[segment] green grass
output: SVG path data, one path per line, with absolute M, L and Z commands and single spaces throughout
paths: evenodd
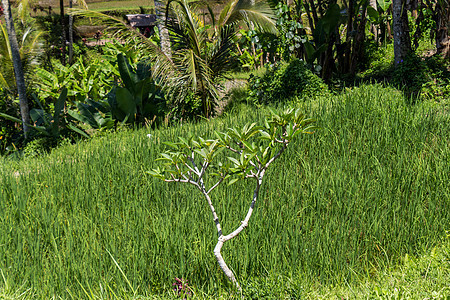
M 407 106 L 400 92 L 378 86 L 355 88 L 342 95 L 300 104 L 310 116 L 315 117 L 322 129 L 312 136 L 303 136 L 290 147 L 269 171 L 253 216 L 246 231 L 225 246 L 222 252 L 226 261 L 243 284 L 247 298 L 278 299 L 283 295 L 291 297 L 330 298 L 334 297 L 365 298 L 394 298 L 395 287 L 404 296 L 432 292 L 448 295 L 449 269 L 449 248 L 446 233 L 450 228 L 450 175 L 449 114 L 438 107 Z M 145 175 L 145 171 L 157 165 L 154 160 L 164 147 L 161 143 L 191 134 L 213 137 L 213 131 L 262 119 L 267 110 L 241 106 L 221 118 L 159 130 L 144 129 L 108 135 L 75 145 L 62 147 L 45 157 L 20 161 L 0 160 L 0 279 L 0 298 L 33 297 L 47 299 L 51 297 L 74 298 L 133 298 L 133 294 L 166 298 L 170 295 L 174 277 L 186 278 L 198 298 L 230 298 L 233 294 L 212 253 L 216 240 L 215 228 L 206 204 L 196 190 L 185 185 L 167 184 Z M 218 189 L 212 196 L 226 233 L 235 228 L 245 215 L 250 198 L 246 183 L 238 183 Z M 417 259 L 406 262 L 405 254 Z
M 139 7 L 152 8 L 154 7 L 154 4 L 152 0 L 148 0 L 142 1 L 133 0 L 131 1 L 117 1 L 99 2 L 88 4 L 88 7 L 90 10 L 105 11 L 121 9 L 139 9 Z

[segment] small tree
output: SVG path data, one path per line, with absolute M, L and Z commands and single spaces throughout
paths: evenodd
M 164 168 L 160 169 L 159 167 L 148 172 L 151 175 L 167 182 L 189 183 L 196 187 L 204 196 L 211 210 L 218 234 L 218 241 L 214 250 L 214 254 L 221 268 L 230 281 L 241 291 L 241 288 L 233 273 L 226 264 L 221 254 L 221 249 L 224 243 L 235 237 L 247 226 L 257 200 L 264 176 L 268 168 L 285 150 L 294 137 L 302 133 L 312 133 L 314 120 L 306 118 L 299 110 L 288 109 L 280 113 L 272 112 L 271 118 L 265 119 L 264 126 L 256 126 L 256 123 L 246 125 L 241 129 L 231 128 L 225 133 L 216 132 L 216 139 L 204 139 L 200 137 L 196 140 L 191 138 L 187 140 L 179 137 L 180 142 L 176 143 L 165 142 L 171 149 L 161 154 L 160 160 L 164 162 Z M 222 183 L 228 180 L 230 185 L 241 179 L 253 179 L 255 184 L 253 195 L 247 214 L 239 227 L 227 235 L 222 232 L 219 218 L 215 210 L 210 193 Z M 234 156 L 227 157 L 223 152 L 230 153 Z

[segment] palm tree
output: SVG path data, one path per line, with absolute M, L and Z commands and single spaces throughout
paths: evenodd
M 10 53 L 12 59 L 15 78 L 18 93 L 19 97 L 19 103 L 25 138 L 29 137 L 28 136 L 29 128 L 27 124 L 30 124 L 30 119 L 28 101 L 26 95 L 26 89 L 24 73 L 21 59 L 14 25 L 14 21 L 12 15 L 9 0 L 2 0 L 2 6 L 5 18 L 6 30 L 8 38 Z
M 26 1 L 21 1 L 18 7 L 18 17 L 16 20 L 16 25 L 21 33 L 17 38 L 22 66 L 24 72 L 25 80 L 28 81 L 33 73 L 33 67 L 39 65 L 42 54 L 43 53 L 41 39 L 43 32 L 36 29 L 33 23 L 29 23 L 25 20 L 27 15 L 28 10 L 25 8 L 27 5 Z M 6 27 L 0 22 L 0 86 L 12 94 L 14 94 L 17 88 L 15 81 L 13 61 L 8 32 Z
M 108 22 L 111 27 L 122 36 L 140 36 L 148 46 L 148 50 L 152 60 L 153 76 L 165 89 L 167 94 L 174 99 L 174 105 L 182 105 L 188 95 L 193 93 L 201 102 L 201 107 L 205 117 L 210 117 L 214 103 L 218 100 L 217 81 L 221 78 L 235 66 L 234 54 L 236 49 L 235 37 L 238 31 L 239 25 L 252 24 L 261 31 L 277 33 L 273 11 L 265 1 L 241 0 L 231 0 L 224 6 L 217 19 L 210 8 L 208 7 L 211 25 L 203 24 L 200 8 L 205 2 L 195 2 L 184 0 L 168 0 L 166 7 L 166 17 L 165 26 L 168 30 L 170 41 L 170 53 L 165 49 L 160 48 L 134 30 L 130 30 L 122 21 L 98 13 L 76 10 L 72 12 L 89 17 L 99 17 Z

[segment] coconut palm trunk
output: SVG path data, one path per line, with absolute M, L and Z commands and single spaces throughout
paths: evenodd
M 406 0 L 393 0 L 393 21 L 394 43 L 394 55 L 395 63 L 397 64 L 401 63 L 412 50 L 411 46 L 411 42 L 409 34 L 408 15 L 407 16 Z
M 169 58 L 171 58 L 171 49 L 169 37 L 169 33 L 167 27 L 165 26 L 166 20 L 166 18 L 164 6 L 161 0 L 154 0 L 155 12 L 157 22 L 157 26 L 160 37 L 161 49 L 165 55 Z
M 72 64 L 73 56 L 73 16 L 71 13 L 69 16 L 69 22 L 68 26 L 69 38 L 68 53 L 69 51 L 69 64 Z M 73 1 L 71 0 L 69 2 L 69 8 L 71 9 L 73 6 Z
M 30 120 L 29 111 L 28 101 L 26 95 L 26 87 L 23 68 L 21 59 L 19 49 L 17 38 L 15 31 L 14 22 L 11 11 L 11 8 L 9 0 L 2 0 L 2 5 L 4 12 L 8 37 L 10 45 L 15 77 L 16 84 L 19 97 L 19 103 L 21 116 L 23 124 L 23 130 L 26 139 L 28 137 Z
M 61 48 L 62 54 L 61 62 L 64 66 L 66 62 L 66 40 L 65 21 L 64 2 L 63 0 L 60 0 L 60 13 L 61 33 Z

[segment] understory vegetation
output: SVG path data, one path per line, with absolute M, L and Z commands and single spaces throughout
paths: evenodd
M 401 92 L 378 85 L 363 85 L 336 96 L 310 99 L 298 104 L 309 116 L 317 119 L 320 130 L 291 143 L 287 151 L 270 170 L 249 228 L 238 237 L 244 247 L 225 246 L 222 253 L 242 284 L 244 296 L 249 299 L 334 298 L 443 297 L 449 293 L 449 252 L 450 146 L 448 142 L 449 112 L 440 106 L 421 105 L 409 106 Z M 99 298 L 178 297 L 179 293 L 188 293 L 195 298 L 237 298 L 211 256 L 215 234 L 207 207 L 191 187 L 182 185 L 169 186 L 144 173 L 157 165 L 153 161 L 165 147 L 161 142 L 194 135 L 213 136 L 213 131 L 260 120 L 268 113 L 266 109 L 255 110 L 250 106 L 242 106 L 209 122 L 157 129 L 126 130 L 73 145 L 63 146 L 43 157 L 19 161 L 2 158 L 0 174 L 0 222 L 1 272 L 0 295 L 9 298 Z M 220 187 L 215 191 L 216 207 L 226 231 L 245 215 L 248 197 L 245 182 L 228 187 Z M 173 292 L 174 277 L 187 280 L 187 288 L 182 292 Z

